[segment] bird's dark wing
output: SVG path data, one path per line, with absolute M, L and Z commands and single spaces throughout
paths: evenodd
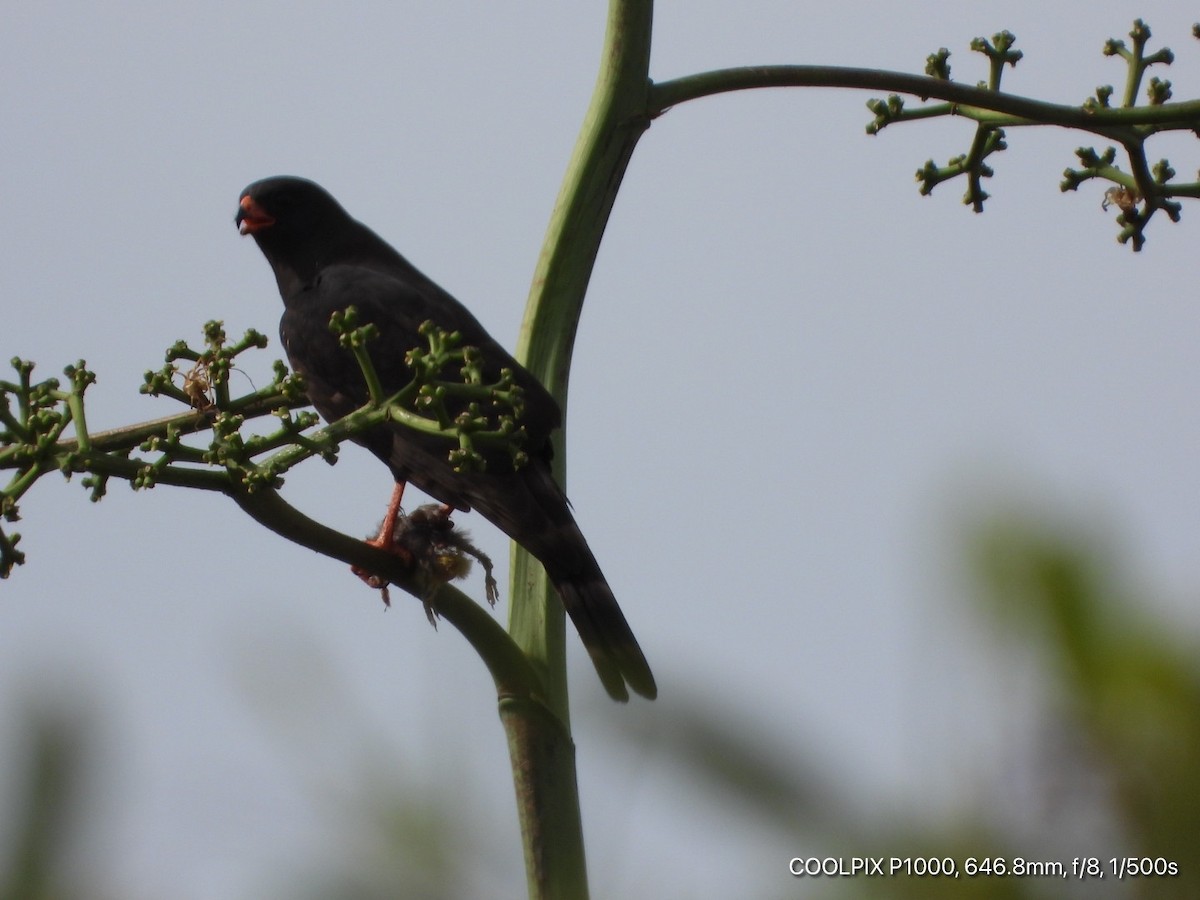
M 485 381 L 497 379 L 502 368 L 511 368 L 525 392 L 526 406 L 521 422 L 528 432 L 529 463 L 515 471 L 507 458 L 492 459 L 484 472 L 455 472 L 448 461 L 449 442 L 397 424 L 381 426 L 358 440 L 388 465 L 397 480 L 409 482 L 439 501 L 464 511 L 475 509 L 543 563 L 584 643 L 608 692 L 617 699 L 627 699 L 626 682 L 643 696 L 654 697 L 657 691 L 650 669 L 549 468 L 550 433 L 560 423 L 560 409 L 543 387 L 485 332 L 476 319 L 448 294 L 418 289 L 391 274 L 358 265 L 327 266 L 309 286 L 286 297 L 280 337 L 293 367 L 305 376 L 311 402 L 327 421 L 334 421 L 362 406 L 369 399 L 364 379 L 355 358 L 340 345 L 328 325 L 331 315 L 353 304 L 361 324 L 374 323 L 380 336 L 367 347 L 385 392 L 392 393 L 407 385 L 413 376 L 403 358 L 409 349 L 426 345 L 417 328 L 428 319 L 444 329 L 461 331 L 466 345 L 481 349 Z
M 503 368 L 511 370 L 526 399 L 520 423 L 527 430 L 529 455 L 550 458 L 550 434 L 562 421 L 558 405 L 539 382 L 487 333 L 471 313 L 444 291 L 434 296 L 390 274 L 362 266 L 336 265 L 324 268 L 311 284 L 285 298 L 285 312 L 281 322 L 281 338 L 291 365 L 305 377 L 311 402 L 327 421 L 333 421 L 364 405 L 368 398 L 365 380 L 353 355 L 339 345 L 337 337 L 329 328 L 330 316 L 354 305 L 360 324 L 374 323 L 380 335 L 367 348 L 385 393 L 397 392 L 411 381 L 413 374 L 405 361 L 407 351 L 428 345 L 417 329 L 427 320 L 441 328 L 462 333 L 462 345 L 480 349 L 485 383 L 497 381 Z M 443 439 L 427 437 L 398 426 L 366 435 L 361 442 L 392 467 L 397 479 L 410 480 L 424 489 L 422 473 L 413 473 L 402 450 L 414 443 L 437 451 L 442 460 L 451 448 Z M 437 498 L 463 509 L 465 504 L 447 499 L 445 489 Z

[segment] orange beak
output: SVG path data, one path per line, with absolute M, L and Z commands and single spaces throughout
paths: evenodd
M 245 195 L 240 199 L 238 212 L 235 221 L 239 228 L 239 232 L 243 235 L 249 235 L 254 234 L 275 224 L 275 218 L 267 212 L 249 195 Z

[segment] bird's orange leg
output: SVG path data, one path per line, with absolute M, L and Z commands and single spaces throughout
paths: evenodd
M 375 538 L 367 540 L 367 544 L 390 551 L 393 543 L 397 519 L 401 511 L 401 505 L 407 482 L 397 481 L 394 486 L 392 494 L 385 517 Z
M 412 562 L 411 555 L 403 548 L 395 546 L 394 539 L 397 521 L 401 513 L 401 505 L 406 485 L 404 481 L 396 481 L 385 517 L 376 536 L 366 541 L 368 545 L 376 547 L 400 556 L 410 563 Z M 385 605 L 390 607 L 390 599 L 387 588 L 387 582 L 376 575 L 354 565 L 351 570 L 370 587 L 381 590 Z

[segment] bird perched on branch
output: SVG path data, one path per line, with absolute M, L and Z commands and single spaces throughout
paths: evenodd
M 481 468 L 456 470 L 447 457 L 452 446 L 444 436 L 427 434 L 396 422 L 378 426 L 355 439 L 389 467 L 397 485 L 377 546 L 389 547 L 404 484 L 410 482 L 451 509 L 476 510 L 541 561 L 589 653 L 607 692 L 617 700 L 628 700 L 627 687 L 650 699 L 657 693 L 653 675 L 597 563 L 573 517 L 565 495 L 551 474 L 551 432 L 561 424 L 561 411 L 552 396 L 492 338 L 466 308 L 418 270 L 375 233 L 351 217 L 331 195 L 314 182 L 294 177 L 272 177 L 253 183 L 242 192 L 235 220 L 242 235 L 252 235 L 274 272 L 285 309 L 281 323 L 281 339 L 292 367 L 304 376 L 310 401 L 324 419 L 332 422 L 368 403 L 369 393 L 362 367 L 330 329 L 330 316 L 355 306 L 359 323 L 375 325 L 379 336 L 366 346 L 385 396 L 401 390 L 414 379 L 405 354 L 427 345 L 418 328 L 427 321 L 448 332 L 460 332 L 463 345 L 477 348 L 485 382 L 500 382 L 504 368 L 523 394 L 519 422 L 525 432 L 521 466 L 509 452 L 483 452 Z

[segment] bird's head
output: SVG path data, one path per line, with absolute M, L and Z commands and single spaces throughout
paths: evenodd
M 350 217 L 330 194 L 314 182 L 294 176 L 276 176 L 255 182 L 242 191 L 235 220 L 241 234 L 274 241 L 287 239 L 296 240 L 322 232 L 349 221 Z
M 312 181 L 294 176 L 276 176 L 252 183 L 242 191 L 235 220 L 241 234 L 252 236 L 270 263 L 284 294 L 310 281 L 323 266 L 339 261 L 348 254 L 361 228 L 329 193 Z
M 357 265 L 404 279 L 408 283 L 427 287 L 435 293 L 440 290 L 371 230 L 351 217 L 332 195 L 316 183 L 295 176 L 276 176 L 252 183 L 242 191 L 235 220 L 241 234 L 252 236 L 271 266 L 285 300 L 313 283 L 325 267 L 337 265 Z

